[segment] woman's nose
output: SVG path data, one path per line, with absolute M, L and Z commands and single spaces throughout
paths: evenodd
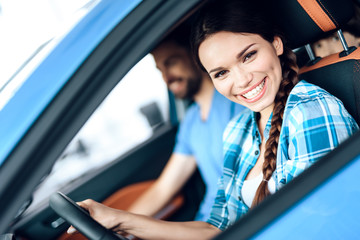
M 250 83 L 253 79 L 253 74 L 250 72 L 249 72 L 239 68 L 235 70 L 234 82 L 235 87 L 240 88 L 246 88 Z

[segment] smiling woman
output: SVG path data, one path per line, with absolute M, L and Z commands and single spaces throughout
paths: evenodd
M 315 86 L 302 81 L 298 84 L 296 64 L 294 54 L 285 44 L 281 33 L 267 21 L 260 21 L 251 15 L 257 7 L 252 10 L 250 4 L 238 4 L 231 2 L 224 6 L 222 11 L 207 9 L 197 31 L 194 38 L 194 54 L 198 54 L 198 62 L 209 72 L 216 88 L 231 100 L 245 105 L 255 113 L 246 114 L 230 122 L 224 136 L 225 146 L 225 151 L 230 151 L 239 146 L 236 156 L 226 155 L 224 166 L 234 171 L 233 165 L 237 156 L 252 156 L 252 163 L 246 167 L 247 171 L 240 170 L 240 190 L 244 180 L 251 179 L 259 174 L 263 174 L 263 180 L 257 190 L 252 206 L 256 205 L 269 195 L 268 182 L 272 176 L 276 179 L 277 190 L 283 184 L 289 181 L 346 138 L 348 132 L 353 132 L 357 129 L 357 125 L 350 115 L 346 113 L 346 127 L 331 135 L 327 134 L 329 128 L 333 129 L 332 124 L 341 126 L 343 121 L 336 122 L 329 125 L 325 122 L 312 123 L 315 119 L 340 117 L 338 112 L 346 111 L 339 100 Z M 224 193 L 240 200 L 236 205 L 241 206 L 241 194 L 228 190 Z M 322 135 L 330 137 L 328 144 L 316 145 Z M 225 189 L 233 189 L 226 186 L 232 186 L 239 180 L 228 178 L 225 183 Z M 246 143 L 250 139 L 252 134 L 259 131 L 261 137 L 257 137 L 252 140 L 253 144 Z M 217 75 L 218 71 L 211 72 L 213 68 L 220 69 L 222 76 Z M 320 101 L 314 99 L 317 94 L 323 96 Z M 319 114 L 314 116 L 312 110 L 319 109 Z M 215 59 L 210 53 L 221 56 Z M 253 156 L 252 151 L 261 154 Z M 304 143 L 312 145 L 308 149 Z M 259 87 L 264 81 L 264 88 Z M 247 9 L 243 11 L 237 11 L 241 8 Z M 261 14 L 266 19 L 266 13 Z M 316 94 L 308 94 L 314 91 Z M 242 128 L 248 126 L 247 130 Z
M 298 82 L 297 67 L 294 54 L 287 45 L 283 37 L 264 12 L 259 9 L 259 2 L 237 1 L 219 1 L 210 3 L 202 9 L 194 26 L 192 48 L 200 66 L 209 73 L 216 88 L 232 101 L 243 104 L 250 108 L 230 121 L 224 133 L 224 163 L 223 174 L 219 182 L 217 197 L 213 205 L 210 218 L 205 222 L 191 222 L 173 223 L 157 221 L 150 218 L 110 208 L 89 199 L 78 204 L 89 211 L 91 216 L 105 226 L 118 232 L 126 232 L 145 239 L 188 239 L 192 238 L 207 239 L 225 230 L 268 196 L 296 177 L 307 168 L 358 130 L 356 122 L 344 107 L 341 101 L 324 90 L 303 80 Z M 245 189 L 244 185 L 249 186 L 249 180 L 256 179 L 256 183 Z M 253 199 L 242 200 L 244 195 L 249 196 L 255 192 Z
M 269 184 L 274 179 L 277 191 L 284 184 L 289 182 L 325 154 L 333 149 L 358 129 L 356 122 L 346 111 L 341 101 L 320 88 L 305 81 L 298 82 L 297 67 L 294 54 L 287 46 L 281 32 L 267 20 L 266 13 L 262 12 L 262 21 L 255 13 L 259 8 L 248 3 L 240 3 L 233 1 L 220 6 L 206 9 L 203 16 L 195 30 L 193 49 L 199 63 L 210 75 L 216 88 L 229 99 L 248 107 L 249 111 L 230 122 L 224 134 L 224 149 L 225 153 L 224 166 L 225 171 L 221 181 L 217 199 L 213 208 L 213 214 L 209 222 L 223 230 L 236 219 L 242 216 L 251 207 L 258 205 L 266 196 L 270 195 Z M 249 194 L 241 190 L 246 182 L 262 174 L 262 181 L 258 182 L 256 193 L 251 205 L 246 205 L 243 200 L 243 195 Z

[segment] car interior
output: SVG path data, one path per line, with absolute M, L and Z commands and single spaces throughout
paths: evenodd
M 163 36 L 187 18 L 205 2 L 195 1 L 168 1 L 161 6 L 157 1 L 144 1 L 105 39 L 73 77 L 53 104 L 63 116 L 62 121 L 54 125 L 51 129 L 56 135 L 47 135 L 46 141 L 41 144 L 45 150 L 50 144 L 60 146 L 48 151 L 41 151 L 37 154 L 31 152 L 30 157 L 49 158 L 58 158 L 68 143 L 100 103 L 133 65 L 153 49 Z M 354 1 L 350 0 L 295 1 L 279 0 L 269 6 L 274 13 L 274 17 L 288 39 L 290 44 L 298 56 L 300 78 L 320 86 L 343 101 L 346 108 L 360 126 L 360 50 L 353 46 L 349 46 L 343 41 L 344 51 L 322 58 L 314 56 L 309 44 L 323 37 L 330 32 L 338 31 L 339 36 L 342 40 L 341 27 L 349 21 L 353 14 Z M 173 95 L 169 92 L 169 119 L 164 120 L 157 105 L 152 103 L 140 109 L 154 131 L 151 137 L 107 164 L 90 172 L 59 190 L 75 201 L 91 198 L 112 207 L 117 208 L 118 203 L 130 205 L 135 198 L 151 185 L 161 172 L 172 152 L 179 121 L 179 110 Z M 251 238 L 270 239 L 276 235 L 276 231 L 282 231 L 289 218 L 298 219 L 302 213 L 297 211 L 303 207 L 312 196 L 322 196 L 326 200 L 340 180 L 345 183 L 342 176 L 346 174 L 348 181 L 356 179 L 356 171 L 349 172 L 360 164 L 360 136 L 358 132 L 321 160 L 254 209 L 215 239 L 247 239 Z M 65 232 L 70 225 L 53 210 L 47 202 L 24 214 L 22 210 L 9 228 L 21 239 L 86 239 L 80 234 L 69 236 Z M 186 221 L 192 219 L 203 196 L 205 188 L 200 175 L 197 171 L 182 190 L 165 209 L 158 213 L 157 218 L 173 221 Z M 312 228 L 310 221 L 298 234 L 315 233 L 307 230 Z M 349 219 L 359 211 L 351 212 L 351 208 L 356 208 L 356 203 L 347 207 Z M 359 196 L 359 189 L 351 190 L 353 199 Z M 92 70 L 94 63 L 102 69 L 97 72 Z M 138 42 L 138 48 L 129 48 L 134 42 Z M 355 220 L 352 226 L 354 231 L 359 224 Z M 76 85 L 80 86 L 78 93 L 73 89 Z M 73 104 L 66 113 L 67 104 Z M 123 35 L 125 28 L 130 34 Z M 175 6 L 179 11 L 171 11 Z M 44 116 L 44 122 L 50 117 Z M 167 19 L 159 22 L 158 18 Z M 59 134 L 60 129 L 67 129 Z M 285 234 L 279 238 L 286 238 Z M 126 237 L 134 239 L 131 235 Z

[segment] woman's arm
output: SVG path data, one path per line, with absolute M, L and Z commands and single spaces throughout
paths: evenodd
M 126 232 L 127 233 L 143 239 L 155 240 L 166 239 L 209 239 L 221 232 L 219 229 L 205 222 L 170 222 L 158 220 L 146 216 L 135 214 L 120 210 L 110 208 L 93 200 L 89 199 L 78 203 L 79 205 L 87 210 L 93 218 L 107 228 L 120 233 Z M 73 232 L 72 226 L 67 232 Z

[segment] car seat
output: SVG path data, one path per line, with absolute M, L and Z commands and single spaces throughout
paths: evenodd
M 348 47 L 342 35 L 341 28 L 353 17 L 354 11 L 354 2 L 350 0 L 280 0 L 273 2 L 272 7 L 275 13 L 274 17 L 293 49 L 299 48 L 305 46 L 311 60 L 299 70 L 299 78 L 318 85 L 337 97 L 343 102 L 345 107 L 360 126 L 360 50 L 353 46 Z M 338 31 L 339 38 L 341 39 L 344 47 L 344 51 L 321 58 L 313 56 L 310 46 L 307 44 L 317 41 L 333 31 Z

